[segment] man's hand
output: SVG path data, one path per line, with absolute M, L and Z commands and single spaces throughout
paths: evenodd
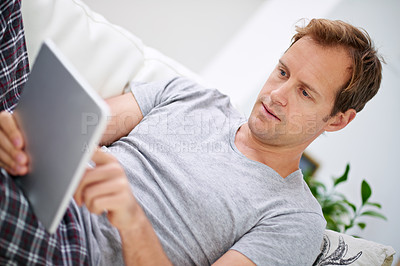
M 96 214 L 100 214 L 105 211 L 107 211 L 108 218 L 111 224 L 119 230 L 124 230 L 131 227 L 140 208 L 133 195 L 131 188 L 124 171 L 117 160 L 111 155 L 97 149 L 92 158 L 93 162 L 97 165 L 93 168 L 88 168 L 85 173 L 75 193 L 74 198 L 80 207 L 84 202 L 89 211 Z
M 151 224 L 132 193 L 131 187 L 122 168 L 116 159 L 112 156 L 97 149 L 92 159 L 96 166 L 91 169 L 87 169 L 85 174 L 74 196 L 75 201 L 81 206 L 84 202 L 90 212 L 97 214 L 107 211 L 107 215 L 111 224 L 117 228 L 121 237 L 125 265 L 172 265 L 165 253 Z
M 24 145 L 25 145 L 23 137 L 20 131 L 12 114 L 11 114 L 3 110 L 0 114 L 0 167 L 4 168 L 7 172 L 13 175 L 24 175 L 28 173 L 28 157 L 24 149 Z

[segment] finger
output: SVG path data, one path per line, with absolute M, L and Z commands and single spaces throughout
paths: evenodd
M 9 112 L 3 111 L 4 112 L 0 112 L 0 127 L 7 137 L 11 142 L 14 146 L 14 147 L 18 149 L 22 149 L 24 146 L 24 141 L 21 133 L 19 129 L 13 116 Z
M 1 149 L 5 152 L 18 163 L 21 164 L 26 164 L 28 160 L 26 155 L 25 152 L 17 148 L 11 143 L 10 139 L 6 136 L 4 132 L 0 130 L 0 149 Z
M 84 199 L 83 194 L 85 189 L 90 186 L 108 179 L 114 178 L 124 173 L 122 169 L 118 163 L 111 163 L 106 165 L 96 166 L 96 168 L 88 168 L 84 174 L 76 190 L 74 197 L 75 200 L 79 206 L 83 204 Z
M 27 160 L 25 160 L 25 164 L 21 165 L 21 164 L 16 163 L 16 161 L 10 158 L 9 155 L 2 150 L 0 148 L 0 167 L 4 168 L 9 173 L 13 175 L 23 175 L 27 174 L 29 170 L 28 167 Z
M 92 200 L 90 204 L 86 205 L 88 209 L 91 213 L 100 214 L 106 210 L 108 211 L 106 212 L 118 212 L 123 209 L 124 204 L 125 204 L 130 200 L 127 196 L 120 193 L 115 193 L 111 194 L 105 194 L 100 196 L 93 199 Z
M 17 164 L 14 159 L 12 159 L 9 153 L 5 151 L 1 148 L 0 149 L 0 161 L 3 168 L 10 168 L 15 169 L 17 166 Z
M 135 219 L 135 215 L 139 209 L 136 200 L 132 194 L 124 193 L 114 193 L 95 198 L 92 203 L 88 209 L 91 213 L 100 214 L 107 210 L 107 216 L 109 220 L 112 225 L 119 229 L 128 228 L 132 225 Z
M 129 194 L 117 194 L 105 199 L 99 199 L 98 204 L 108 210 L 107 217 L 111 224 L 120 230 L 130 229 L 136 220 L 137 222 L 137 214 L 140 213 L 140 207 L 135 198 L 132 194 L 128 195 Z M 120 204 L 124 202 L 124 205 Z
M 2 168 L 6 170 L 6 172 L 12 175 L 17 175 L 17 173 L 11 168 L 10 168 L 4 164 L 0 161 L 0 168 Z
M 87 197 L 90 198 L 94 198 L 104 194 L 118 193 L 126 189 L 129 185 L 125 178 L 124 177 L 120 177 L 118 178 L 108 179 L 102 182 L 94 183 L 86 187 L 84 193 L 85 193 L 84 197 L 86 202 Z
M 92 157 L 92 161 L 97 165 L 103 165 L 107 163 L 116 162 L 117 162 L 116 158 L 110 154 L 103 151 L 99 148 L 97 148 L 94 153 Z
M 18 165 L 16 169 L 14 171 L 14 175 L 17 175 L 22 176 L 28 174 L 29 170 L 28 166 L 22 166 Z
M 88 178 L 89 172 L 91 172 L 95 170 L 91 168 L 87 168 L 78 186 L 75 191 L 74 195 L 74 199 L 78 206 L 81 206 L 83 203 L 82 194 L 83 190 L 86 185 L 87 181 L 85 180 Z
M 100 213 L 105 209 L 112 210 L 106 206 L 99 205 L 97 201 L 100 198 L 108 198 L 114 195 L 131 193 L 131 191 L 128 183 L 123 181 L 125 180 L 122 178 L 117 179 L 113 179 L 105 181 L 101 183 L 97 183 L 91 186 L 86 188 L 83 196 L 84 202 L 88 209 L 97 213 L 100 212 Z M 124 204 L 122 201 L 120 204 Z

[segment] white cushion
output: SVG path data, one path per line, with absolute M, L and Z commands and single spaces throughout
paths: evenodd
M 324 265 L 348 265 L 357 266 L 355 265 L 363 266 L 367 265 L 372 266 L 391 266 L 395 252 L 393 248 L 389 246 L 387 246 L 359 238 L 355 238 L 349 235 L 329 230 L 325 230 L 324 241 L 321 247 L 321 253 L 314 264 L 315 266 Z
M 50 37 L 53 41 L 95 90 L 104 98 L 122 93 L 123 89 L 130 80 L 151 81 L 169 78 L 175 76 L 187 76 L 200 82 L 203 82 L 198 76 L 173 60 L 166 57 L 159 52 L 145 46 L 141 40 L 122 28 L 110 23 L 102 16 L 92 11 L 82 2 L 78 0 L 35 0 L 21 2 L 30 64 L 32 65 L 43 40 Z

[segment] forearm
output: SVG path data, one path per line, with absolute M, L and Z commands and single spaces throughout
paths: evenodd
M 106 101 L 109 106 L 111 111 L 111 115 L 108 120 L 108 124 L 106 130 L 103 135 L 101 140 L 100 145 L 109 145 L 115 141 L 126 135 L 142 120 L 143 116 L 140 109 L 138 104 L 132 93 L 128 92 L 128 93 L 111 98 L 107 99 Z
M 125 265 L 162 265 L 172 265 L 168 258 L 164 252 L 161 244 L 151 224 L 144 213 L 142 209 L 139 209 L 134 223 L 129 229 L 121 230 L 119 231 L 122 241 L 123 253 Z

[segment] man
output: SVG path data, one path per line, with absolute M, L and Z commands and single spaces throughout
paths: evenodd
M 113 115 L 101 143 L 109 146 L 94 153 L 95 168 L 87 170 L 74 196 L 79 210 L 73 202 L 71 208 L 87 242 L 80 245 L 89 251 L 90 263 L 97 264 L 157 265 L 208 265 L 311 265 L 317 256 L 325 225 L 321 210 L 305 184 L 298 166 L 302 151 L 324 131 L 336 131 L 345 127 L 377 92 L 381 82 L 381 64 L 367 34 L 342 21 L 312 20 L 305 28 L 298 28 L 292 44 L 281 58 L 260 92 L 250 116 L 247 121 L 231 106 L 228 98 L 217 91 L 205 89 L 186 79 L 178 78 L 168 81 L 149 84 L 132 84 L 132 92 L 108 100 Z M 1 163 L 9 173 L 20 176 L 28 172 L 28 159 L 23 149 L 23 140 L 11 114 L 1 112 L 0 125 L 4 137 L 0 143 L 3 153 Z M 18 242 L 13 239 L 6 242 L 19 248 Z M 7 259 L 17 260 L 9 251 Z M 9 184 L 13 181 L 4 176 Z

